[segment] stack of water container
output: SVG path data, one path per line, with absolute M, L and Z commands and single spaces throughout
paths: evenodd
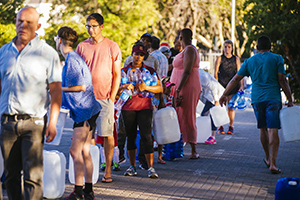
M 128 67 L 127 75 L 122 68 L 121 70 L 121 85 L 128 84 L 130 83 L 134 85 L 142 80 L 148 86 L 155 86 L 157 83 L 157 76 L 155 72 L 154 72 L 152 76 L 149 71 L 145 68 L 143 68 L 141 72 L 140 69 L 136 69 L 136 70 L 133 74 L 133 72 L 130 67 L 129 69 Z M 133 93 L 132 94 L 131 90 L 125 89 L 120 96 L 119 100 L 116 102 L 115 107 L 116 110 L 119 111 L 125 103 L 130 97 L 138 94 L 138 91 L 133 91 Z M 152 97 L 155 95 L 154 94 L 148 91 L 143 91 L 139 93 L 144 97 Z

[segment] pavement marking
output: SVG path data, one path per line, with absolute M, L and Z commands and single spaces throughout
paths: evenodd
M 226 151 L 223 149 L 220 149 L 216 150 L 214 154 L 218 154 L 219 155 L 224 153 Z
M 203 175 L 201 174 L 205 171 L 203 170 L 201 170 L 197 169 L 197 170 L 193 172 L 193 175 Z
M 248 140 L 250 138 L 246 137 L 235 137 L 237 136 L 233 137 L 233 139 L 244 140 Z
M 222 139 L 224 140 L 228 140 L 232 138 L 232 136 L 226 136 Z

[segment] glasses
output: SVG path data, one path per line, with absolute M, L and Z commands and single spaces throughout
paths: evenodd
M 92 28 L 95 29 L 99 26 L 101 25 L 86 25 L 84 26 L 88 29 Z
M 54 36 L 54 40 L 56 43 L 59 37 L 58 36 Z

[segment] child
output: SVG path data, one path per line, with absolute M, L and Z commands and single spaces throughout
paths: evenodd
M 172 83 L 169 81 L 170 77 L 162 77 L 163 94 L 159 94 L 159 100 L 155 98 L 154 97 L 153 104 L 155 108 L 154 109 L 155 112 L 158 109 L 164 108 L 165 107 L 172 106 L 173 95 L 170 95 L 171 91 L 171 87 L 175 85 L 176 84 Z M 159 144 L 158 145 L 158 163 L 161 164 L 166 164 L 164 160 L 162 159 L 162 155 L 163 145 Z

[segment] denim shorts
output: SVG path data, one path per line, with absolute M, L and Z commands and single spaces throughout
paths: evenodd
M 257 127 L 260 128 L 273 128 L 280 129 L 280 123 L 279 114 L 282 107 L 282 103 L 279 101 L 273 100 L 269 100 L 271 101 L 267 101 L 255 103 L 252 104 L 254 109 L 255 114 L 257 121 Z

